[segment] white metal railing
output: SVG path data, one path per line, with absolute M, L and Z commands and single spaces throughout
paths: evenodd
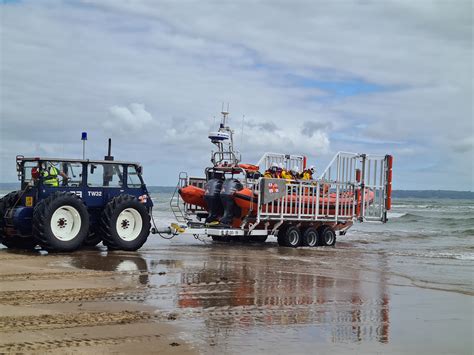
M 349 183 L 337 182 L 332 183 L 328 182 L 315 180 L 316 181 L 293 181 L 285 184 L 282 196 L 268 203 L 262 203 L 262 195 L 261 191 L 257 191 L 258 201 L 258 211 L 257 220 L 273 220 L 326 221 L 343 222 L 354 219 L 356 215 L 356 199 L 354 185 Z
M 299 172 L 303 171 L 304 167 L 304 156 L 300 155 L 294 155 L 275 153 L 265 153 L 262 157 L 257 164 L 262 172 L 270 168 L 274 164 L 281 166 L 287 170 L 293 170 L 296 166 Z
M 256 184 L 260 188 L 254 192 L 258 195 L 258 207 L 257 222 L 264 220 L 299 220 L 343 222 L 350 220 L 369 221 L 386 221 L 387 206 L 386 202 L 387 194 L 387 156 L 371 155 L 340 152 L 333 159 L 318 179 L 310 181 L 291 181 L 285 185 L 283 194 L 278 198 L 268 203 L 263 203 L 261 187 L 266 184 Z

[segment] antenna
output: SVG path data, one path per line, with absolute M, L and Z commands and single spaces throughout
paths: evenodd
M 224 103 L 222 103 L 221 110 L 222 117 L 221 121 L 218 131 L 210 132 L 208 136 L 212 143 L 216 145 L 219 151 L 212 153 L 211 161 L 215 165 L 222 163 L 234 165 L 237 165 L 240 160 L 238 156 L 238 152 L 234 151 L 234 144 L 233 137 L 234 131 L 227 125 L 227 121 L 229 113 L 229 103 L 227 103 L 227 109 L 226 111 Z
M 229 103 L 227 103 L 227 109 L 225 112 L 224 107 L 224 103 L 222 103 L 222 109 L 221 114 L 223 115 L 222 122 L 223 127 L 222 128 L 226 127 L 227 121 L 227 117 L 229 114 Z

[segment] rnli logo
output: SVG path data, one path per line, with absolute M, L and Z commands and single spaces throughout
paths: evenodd
M 148 196 L 146 195 L 143 195 L 139 196 L 138 200 L 139 198 L 139 200 L 142 204 L 146 204 L 147 202 Z
M 275 183 L 269 183 L 268 185 L 269 193 L 274 194 L 274 193 L 278 193 L 279 191 L 278 185 Z

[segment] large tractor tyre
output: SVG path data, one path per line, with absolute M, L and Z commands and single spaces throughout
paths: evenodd
M 319 235 L 317 229 L 313 227 L 309 227 L 305 229 L 304 230 L 302 234 L 302 245 L 312 247 L 314 247 L 318 245 L 318 241 Z
M 7 247 L 11 249 L 21 249 L 30 250 L 34 249 L 37 244 L 38 244 L 36 240 L 31 236 L 13 236 L 15 237 L 10 237 L 2 238 L 1 243 Z
M 86 207 L 80 198 L 76 194 L 65 192 L 55 192 L 45 199 L 39 202 L 36 206 L 33 213 L 33 236 L 41 247 L 49 251 L 62 252 L 68 252 L 76 250 L 81 246 L 88 234 L 89 228 L 89 215 Z
M 129 195 L 119 195 L 111 200 L 107 205 L 104 210 L 101 217 L 101 226 L 103 242 L 109 249 L 132 251 L 138 250 L 146 241 L 150 232 L 151 225 L 150 220 L 150 216 L 145 205 L 141 203 L 136 197 Z
M 282 244 L 278 243 L 281 245 L 289 247 L 293 247 L 295 248 L 301 245 L 302 240 L 302 236 L 300 230 L 295 226 L 288 226 L 282 236 Z
M 21 191 L 15 191 L 6 195 L 0 199 L 0 242 L 7 247 L 13 249 L 33 249 L 37 244 L 36 240 L 31 236 L 17 236 L 7 237 L 4 231 L 5 223 L 4 217 L 8 209 L 13 207 L 18 201 L 21 195 Z
M 85 239 L 83 243 L 84 248 L 85 247 L 90 248 L 94 247 L 99 244 L 102 240 L 100 229 L 94 226 L 92 226 L 89 231 L 88 235 Z
M 0 238 L 3 238 L 5 234 L 4 233 L 5 220 L 4 219 L 6 213 L 9 208 L 13 207 L 13 206 L 18 199 L 20 195 L 21 191 L 15 191 L 9 193 L 1 198 L 0 199 Z
M 332 227 L 328 226 L 322 226 L 318 228 L 318 245 L 323 246 L 334 246 L 336 242 L 336 233 Z

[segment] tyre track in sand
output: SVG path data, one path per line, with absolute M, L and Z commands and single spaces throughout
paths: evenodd
M 120 275 L 120 273 L 115 272 L 93 271 L 75 271 L 71 272 L 55 272 L 33 273 L 4 274 L 0 276 L 0 282 L 7 281 L 14 281 L 37 280 L 60 279 L 82 278 L 85 277 L 107 277 Z
M 0 346 L 0 353 L 7 353 L 36 352 L 41 351 L 52 350 L 60 348 L 87 347 L 91 347 L 107 345 L 114 345 L 126 343 L 136 343 L 148 341 L 152 341 L 160 337 L 160 335 L 146 335 L 144 336 L 130 336 L 112 337 L 90 338 L 83 339 L 79 338 L 74 338 L 45 341 L 14 343 L 8 343 Z
M 0 317 L 0 332 L 33 330 L 56 329 L 90 326 L 97 326 L 121 324 L 127 324 L 146 321 L 159 318 L 158 316 L 146 312 L 138 311 L 121 311 L 119 312 L 88 312 L 57 314 L 49 314 L 37 316 L 13 316 Z
M 77 288 L 75 289 L 64 289 L 42 290 L 7 291 L 0 292 L 0 304 L 18 305 L 37 304 L 69 303 L 73 302 L 111 300 L 115 298 L 114 294 L 126 290 L 119 288 Z M 116 295 L 122 300 L 127 300 L 127 296 Z M 133 300 L 132 295 L 129 300 Z

